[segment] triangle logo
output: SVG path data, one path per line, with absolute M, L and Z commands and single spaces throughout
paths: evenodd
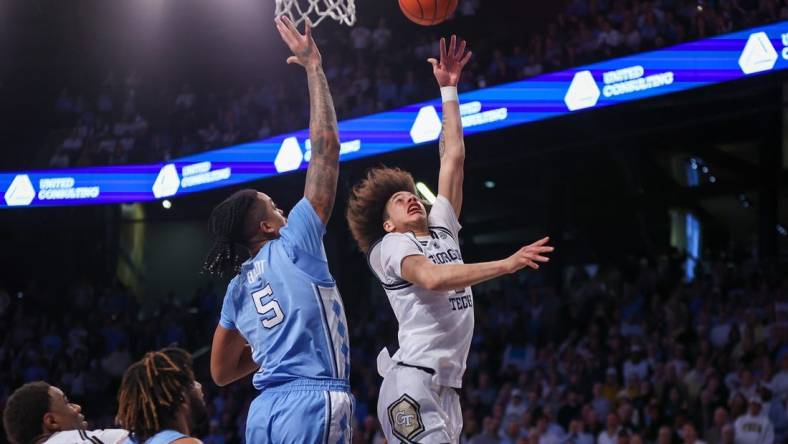
M 180 186 L 180 179 L 178 175 L 176 166 L 173 164 L 166 164 L 160 171 L 153 185 L 152 190 L 155 198 L 159 198 L 172 196 L 176 194 Z
M 570 111 L 574 111 L 592 107 L 596 105 L 600 95 L 600 91 L 590 71 L 587 70 L 576 73 L 564 98 L 565 103 Z
M 778 58 L 777 52 L 765 32 L 759 32 L 750 35 L 742 53 L 739 59 L 739 65 L 744 74 L 750 74 L 767 71 L 773 68 Z
M 20 174 L 15 177 L 4 194 L 4 198 L 8 206 L 27 206 L 33 201 L 36 195 L 36 192 L 28 175 L 24 174 Z

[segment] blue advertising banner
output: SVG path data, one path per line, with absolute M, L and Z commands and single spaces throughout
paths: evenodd
M 788 69 L 788 21 L 575 68 L 497 86 L 475 90 L 460 95 L 463 126 L 468 135 L 561 116 L 580 111 L 598 108 L 735 80 L 750 76 Z M 205 152 L 157 164 L 74 168 L 0 173 L 0 208 L 139 202 L 166 198 L 260 179 L 308 167 L 311 150 L 306 129 L 257 141 Z M 339 122 L 342 161 L 382 154 L 436 141 L 441 131 L 441 101 L 436 99 L 385 112 Z

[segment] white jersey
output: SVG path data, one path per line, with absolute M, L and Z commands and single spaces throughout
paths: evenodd
M 430 291 L 403 280 L 401 273 L 401 263 L 404 258 L 413 255 L 423 255 L 436 264 L 463 263 L 458 240 L 458 233 L 461 227 L 453 208 L 445 197 L 438 195 L 428 216 L 429 236 L 417 237 L 412 233 L 389 233 L 370 249 L 368 257 L 369 265 L 385 290 L 399 324 L 398 333 L 399 350 L 392 356 L 393 361 L 435 370 L 436 384 L 460 388 L 473 333 L 474 323 L 473 300 L 471 288 L 449 291 Z
M 736 419 L 734 424 L 735 432 L 735 444 L 773 444 L 775 439 L 773 425 L 766 414 L 762 414 L 757 416 L 753 416 L 748 413 Z
M 102 430 L 74 430 L 57 432 L 49 437 L 43 444 L 119 444 L 127 442 L 128 434 L 128 430 L 118 429 L 106 429 Z

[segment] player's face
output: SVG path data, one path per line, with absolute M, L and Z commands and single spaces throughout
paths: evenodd
M 386 205 L 386 211 L 388 218 L 384 223 L 384 229 L 388 232 L 403 232 L 426 229 L 427 219 L 427 214 L 425 206 L 422 202 L 415 194 L 405 191 L 401 191 L 394 194 L 389 200 Z
M 207 408 L 205 403 L 201 384 L 195 380 L 192 390 L 190 390 L 188 400 L 190 431 L 192 436 L 200 436 L 205 435 L 208 429 L 209 419 Z
M 46 415 L 51 415 L 51 419 L 47 420 L 48 426 L 55 430 L 62 431 L 88 428 L 84 417 L 81 413 L 81 407 L 77 404 L 70 402 L 61 389 L 52 386 L 49 388 L 50 402 L 50 410 Z
M 278 207 L 274 201 L 269 196 L 264 193 L 258 192 L 258 197 L 265 207 L 266 211 L 265 212 L 267 216 L 265 220 L 262 224 L 262 229 L 269 235 L 275 237 L 279 237 L 279 231 L 287 222 L 287 220 L 282 209 Z

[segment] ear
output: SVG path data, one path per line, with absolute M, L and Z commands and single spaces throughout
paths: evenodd
M 42 421 L 42 425 L 45 431 L 50 432 L 59 431 L 60 427 L 57 422 L 57 420 L 52 412 L 48 412 L 43 415 Z
M 390 233 L 394 231 L 396 227 L 395 226 L 390 220 L 386 220 L 385 222 L 384 220 L 383 226 L 384 230 L 388 233 Z
M 264 220 L 260 222 L 260 231 L 266 234 L 272 234 L 275 232 L 275 228 L 265 220 Z

